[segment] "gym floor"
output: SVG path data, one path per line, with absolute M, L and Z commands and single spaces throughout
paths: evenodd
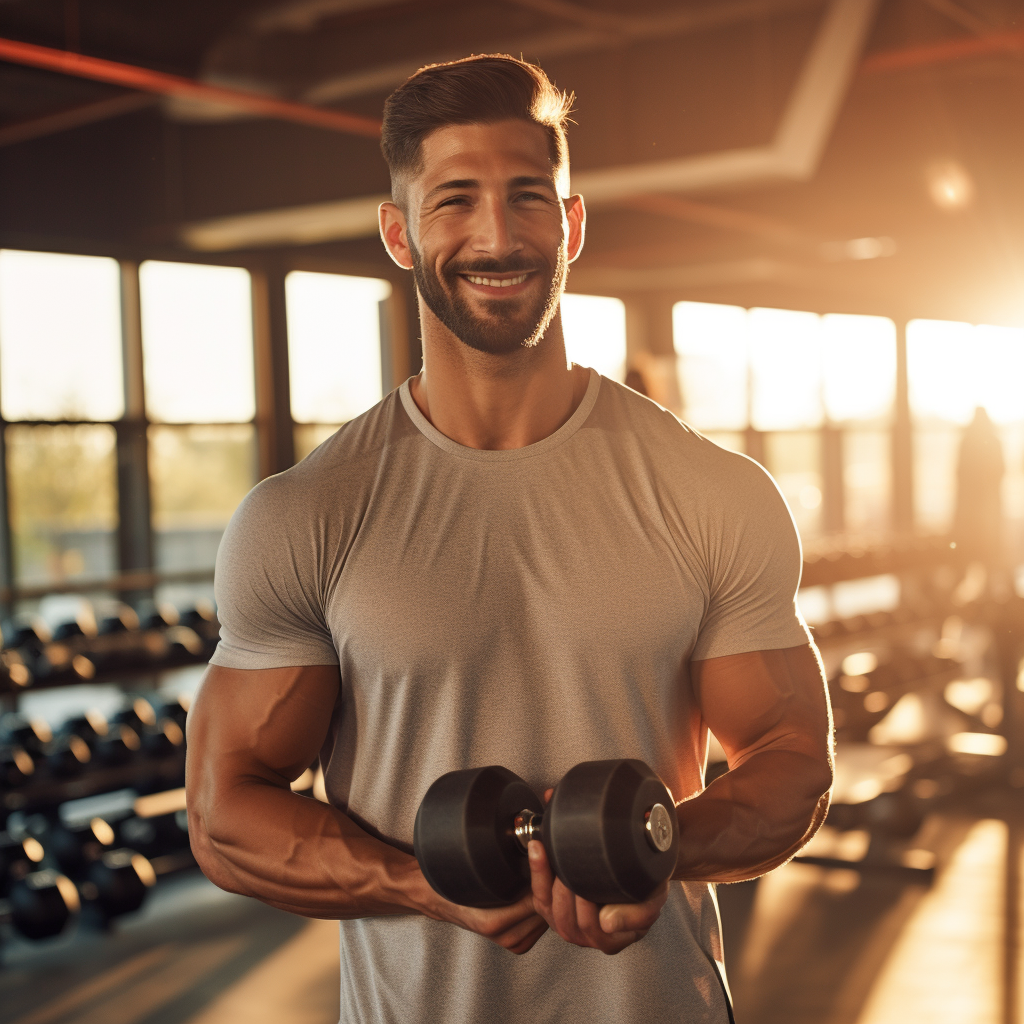
M 1024 814 L 1019 793 L 1006 790 L 929 817 L 914 845 L 936 854 L 935 884 L 928 888 L 885 872 L 862 874 L 793 863 L 759 881 L 719 888 L 728 963 L 738 1024 L 1019 1024 L 1024 1018 L 1021 873 L 1024 869 Z M 194 872 L 162 881 L 141 913 L 122 920 L 107 934 L 83 930 L 46 943 L 11 943 L 3 948 L 0 975 L 1 1024 L 333 1024 L 337 1019 L 338 954 L 335 923 L 303 920 L 218 890 Z

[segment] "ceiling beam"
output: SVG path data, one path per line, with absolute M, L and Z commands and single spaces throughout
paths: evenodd
M 497 40 L 481 49 L 522 55 L 531 60 L 539 60 L 609 48 L 647 39 L 662 39 L 760 19 L 767 19 L 784 13 L 822 7 L 822 0 L 718 0 L 715 4 L 700 10 L 690 8 L 651 15 L 639 15 L 612 20 L 610 15 L 599 20 L 597 11 L 586 27 L 554 29 L 515 39 Z M 416 57 L 370 66 L 326 79 L 308 88 L 303 95 L 304 101 L 316 104 L 337 102 L 356 96 L 388 91 L 398 86 L 424 65 L 466 57 L 465 51 L 435 51 Z M 557 0 L 536 0 L 546 7 Z M 534 6 L 533 0 L 522 0 L 525 5 Z
M 1018 57 L 1024 56 L 1024 31 L 1002 32 L 976 37 L 965 37 L 918 46 L 875 53 L 866 58 L 860 67 L 860 73 L 865 75 L 906 70 L 933 65 L 952 62 L 971 57 L 1003 54 Z
M 619 199 L 625 196 L 665 191 L 686 191 L 788 180 L 805 181 L 814 175 L 858 64 L 880 0 L 831 0 L 771 143 L 767 145 L 721 151 L 676 159 L 586 171 L 572 176 L 572 187 L 593 203 Z
M 378 120 L 336 110 L 326 110 L 304 104 L 198 82 L 185 78 L 134 66 L 22 42 L 0 38 L 0 60 L 165 96 L 184 98 L 233 108 L 243 112 L 320 128 L 378 139 L 381 125 Z
M 153 106 L 160 101 L 152 94 L 129 92 L 89 103 L 79 105 L 26 120 L 0 125 L 0 147 L 16 144 L 120 116 Z
M 977 35 L 984 35 L 991 32 L 994 27 L 975 14 L 965 9 L 953 0 L 923 0 L 926 4 L 943 15 L 948 19 Z

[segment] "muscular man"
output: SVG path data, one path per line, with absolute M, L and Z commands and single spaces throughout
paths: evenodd
M 193 849 L 214 883 L 299 914 L 341 920 L 341 1020 L 403 1022 L 721 1022 L 729 1019 L 713 883 L 753 878 L 790 858 L 822 823 L 831 779 L 829 709 L 817 657 L 794 605 L 801 555 L 791 517 L 773 482 L 754 462 L 718 448 L 649 400 L 566 359 L 558 309 L 568 267 L 584 243 L 584 201 L 569 194 L 564 125 L 568 103 L 538 68 L 507 57 L 483 57 L 422 69 L 387 100 L 382 146 L 392 174 L 393 201 L 380 207 L 381 234 L 392 259 L 415 274 L 425 369 L 290 470 L 261 483 L 244 501 L 226 532 L 216 568 L 222 639 L 189 718 L 189 811 Z M 430 889 L 410 852 L 415 811 L 429 784 L 448 770 L 502 763 L 542 793 L 580 761 L 622 757 L 646 760 L 674 792 L 681 842 L 676 875 L 645 904 L 597 906 L 576 897 L 552 876 L 540 843 L 530 843 L 532 892 L 510 907 L 481 910 L 453 905 Z M 293 795 L 288 786 L 319 754 L 328 804 Z M 728 753 L 730 772 L 703 788 L 709 726 Z

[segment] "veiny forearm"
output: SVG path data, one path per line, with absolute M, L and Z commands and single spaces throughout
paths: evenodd
M 413 857 L 371 836 L 335 808 L 259 779 L 233 781 L 189 816 L 193 850 L 204 873 L 220 887 L 252 897 L 297 914 L 316 918 L 337 919 L 422 912 L 425 883 Z
M 819 828 L 827 813 L 831 778 L 825 761 L 808 754 L 782 750 L 763 750 L 710 784 L 701 794 L 676 806 L 680 830 L 680 852 L 675 879 L 733 882 L 752 879 L 784 863 L 800 849 Z

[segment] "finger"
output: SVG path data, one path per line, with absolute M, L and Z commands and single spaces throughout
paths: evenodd
M 539 918 L 539 924 L 525 935 L 524 937 L 505 947 L 515 954 L 520 955 L 530 950 L 548 929 L 547 922 Z
M 517 951 L 521 945 L 524 951 L 532 946 L 535 941 L 548 929 L 548 923 L 538 915 L 532 915 L 531 917 L 516 924 L 495 939 L 499 944 L 510 950 Z
M 549 802 L 554 792 L 554 788 L 548 788 L 544 794 L 544 800 L 545 804 Z
M 576 907 L 577 897 L 561 881 L 556 878 L 552 887 L 552 910 L 553 920 L 552 927 L 563 938 L 578 945 L 590 945 L 583 933 L 577 920 Z
M 549 864 L 543 845 L 537 840 L 531 840 L 528 845 L 528 855 L 531 874 L 531 888 L 534 906 L 536 910 L 549 924 L 553 923 L 551 913 L 554 876 Z
M 599 916 L 601 929 L 606 933 L 613 934 L 618 932 L 648 930 L 658 918 L 667 899 L 669 885 L 665 882 L 648 901 L 636 904 L 608 904 L 601 908 Z
M 591 946 L 609 954 L 617 953 L 640 938 L 645 932 L 630 930 L 619 930 L 609 935 L 602 927 L 600 915 L 602 908 L 598 905 L 577 896 L 576 901 L 576 915 L 579 928 Z

